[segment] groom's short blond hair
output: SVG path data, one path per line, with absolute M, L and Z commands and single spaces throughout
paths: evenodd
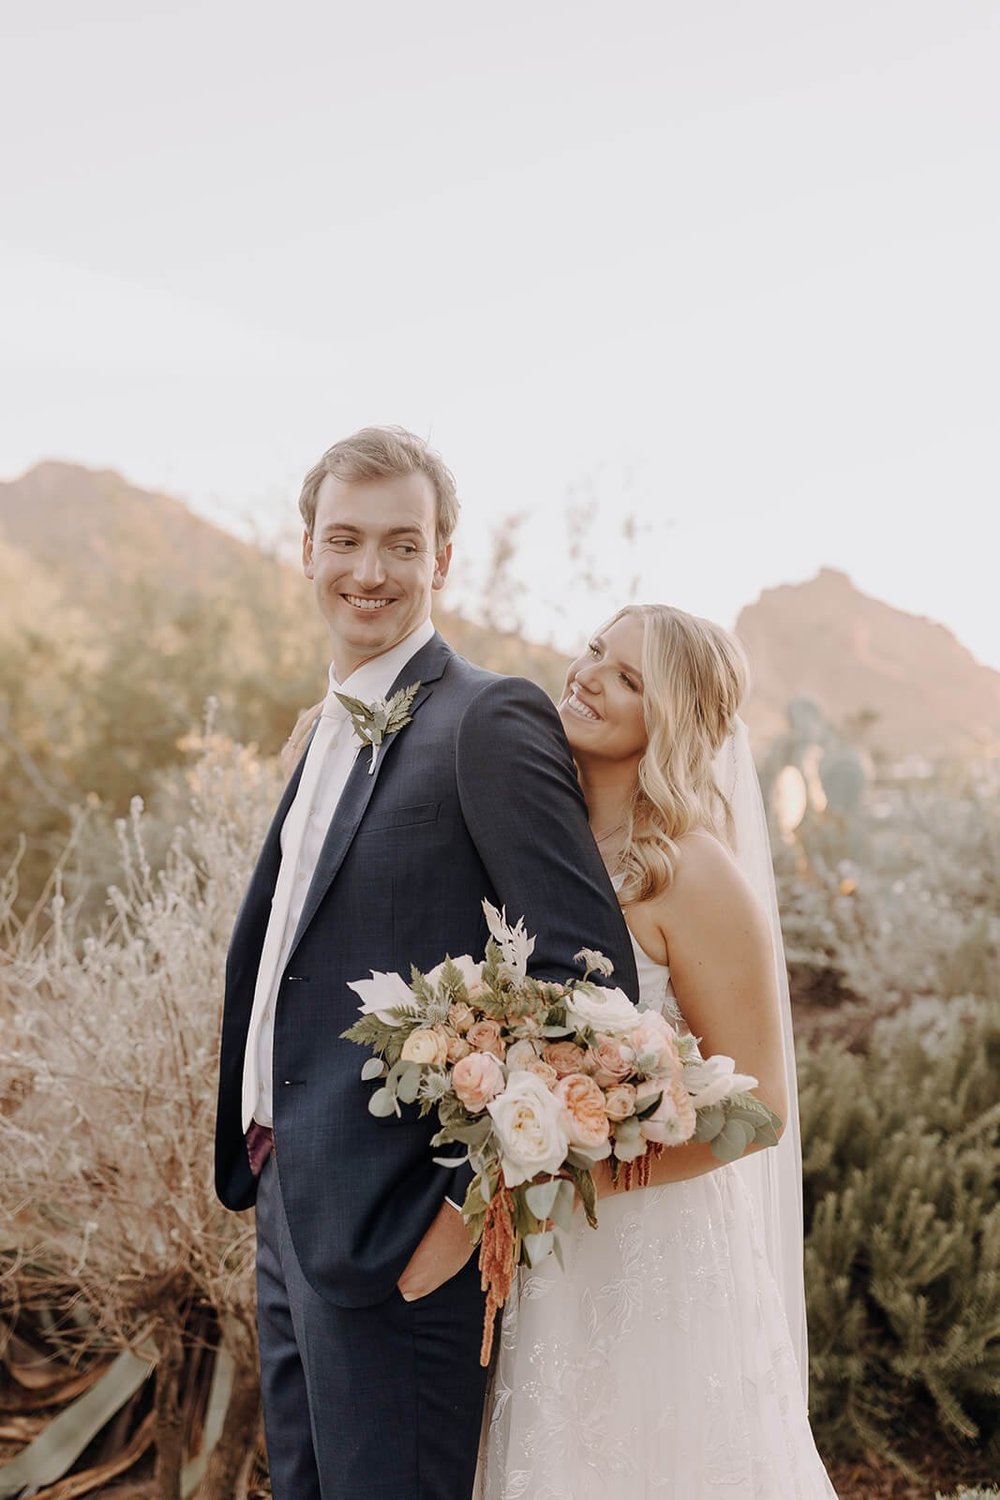
M 435 495 L 436 544 L 441 549 L 449 542 L 457 524 L 459 507 L 454 477 L 439 456 L 418 436 L 399 426 L 370 426 L 362 429 L 330 447 L 305 477 L 299 500 L 299 509 L 310 537 L 314 529 L 318 489 L 328 473 L 345 483 L 361 483 L 369 480 L 423 473 L 430 479 Z

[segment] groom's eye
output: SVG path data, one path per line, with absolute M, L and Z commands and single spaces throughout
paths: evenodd
M 586 648 L 589 654 L 590 654 L 596 658 L 600 656 L 600 648 L 596 642 L 590 642 Z

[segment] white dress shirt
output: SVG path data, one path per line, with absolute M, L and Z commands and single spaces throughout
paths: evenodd
M 308 892 L 328 830 L 360 746 L 347 713 L 333 694 L 342 692 L 366 702 L 385 697 L 408 661 L 432 638 L 435 628 L 429 619 L 388 651 L 362 664 L 340 685 L 331 664 L 328 695 L 307 752 L 299 785 L 281 830 L 281 859 L 257 977 L 245 1052 L 243 1082 L 243 1127 L 245 1132 L 253 1120 L 264 1126 L 273 1126 L 273 1042 L 275 1009 L 281 981 Z M 363 755 L 370 756 L 370 749 L 365 745 Z

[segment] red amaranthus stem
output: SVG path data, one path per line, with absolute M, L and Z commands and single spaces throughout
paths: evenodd
M 652 1163 L 663 1154 L 664 1146 L 658 1142 L 650 1142 L 642 1156 L 626 1163 L 622 1164 L 620 1182 L 623 1189 L 627 1191 L 635 1187 L 645 1188 L 650 1184 Z
M 482 1288 L 487 1294 L 480 1359 L 481 1367 L 487 1367 L 491 1357 L 496 1316 L 509 1296 L 515 1269 L 515 1243 L 513 1203 L 510 1190 L 499 1184 L 487 1207 L 480 1248 L 479 1261 Z

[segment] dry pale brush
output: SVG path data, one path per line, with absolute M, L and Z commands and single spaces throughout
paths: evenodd
M 158 1494 L 178 1497 L 185 1447 L 198 1440 L 204 1400 L 194 1418 L 184 1375 L 213 1365 L 196 1341 L 220 1351 L 233 1380 L 226 1421 L 198 1493 L 232 1499 L 257 1418 L 256 1359 L 252 1315 L 252 1227 L 217 1204 L 211 1182 L 218 1027 L 226 946 L 248 870 L 276 796 L 277 771 L 248 752 L 208 735 L 191 747 L 198 753 L 190 773 L 191 819 L 175 837 L 163 870 L 152 870 L 145 857 L 141 803 L 118 827 L 122 872 L 100 932 L 82 935 L 57 890 L 46 936 L 14 935 L 0 961 L 5 994 L 0 1042 L 0 1247 L 6 1246 L 7 1283 L 22 1298 L 58 1279 L 86 1309 L 83 1337 L 100 1350 L 156 1346 L 155 1432 Z

